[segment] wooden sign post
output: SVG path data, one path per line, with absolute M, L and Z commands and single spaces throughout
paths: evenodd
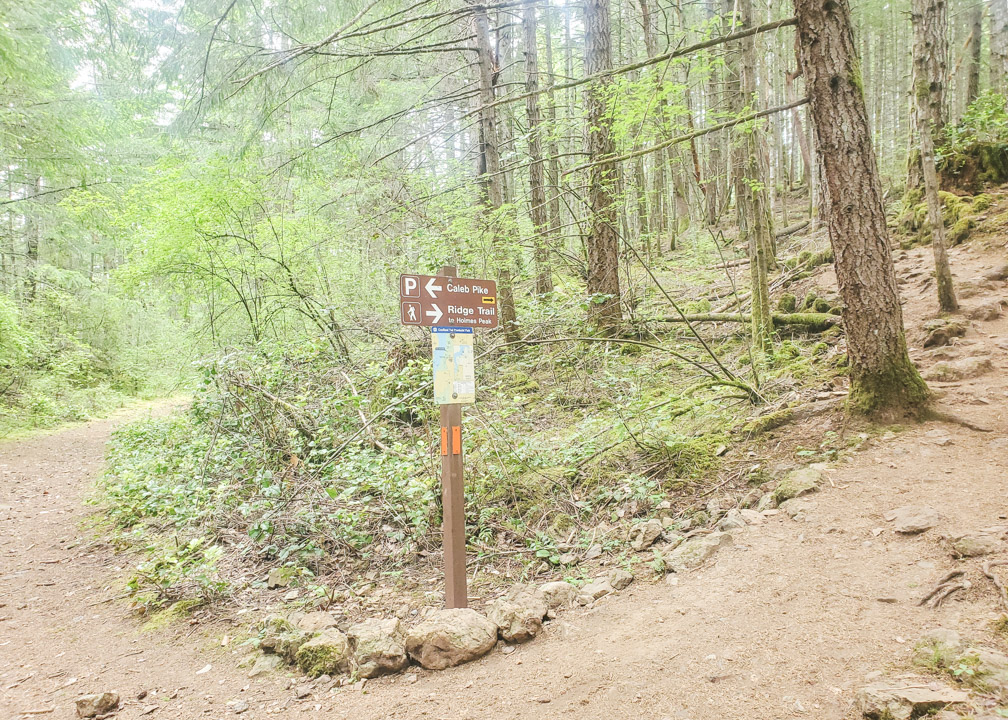
M 471 335 L 474 328 L 497 328 L 496 285 L 493 281 L 457 278 L 455 266 L 443 266 L 440 276 L 400 275 L 400 304 L 401 322 L 406 325 L 431 327 L 433 342 L 433 361 L 435 398 L 440 404 L 440 447 L 442 467 L 443 546 L 445 581 L 445 607 L 450 608 L 465 608 L 468 604 L 466 573 L 466 550 L 462 434 L 462 403 L 474 401 L 475 391 Z

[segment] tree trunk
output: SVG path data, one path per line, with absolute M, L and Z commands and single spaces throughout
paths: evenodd
M 929 89 L 943 82 L 943 78 L 935 79 L 927 74 L 937 67 L 931 59 L 934 49 L 935 24 L 944 25 L 939 15 L 944 13 L 944 3 L 940 0 L 913 0 L 911 13 L 914 33 L 913 57 L 914 61 L 914 91 L 917 135 L 919 139 L 920 157 L 929 221 L 932 227 L 932 240 L 939 305 L 942 312 L 953 312 L 958 308 L 945 246 L 944 224 L 935 165 L 935 154 L 932 130 L 933 110 L 929 102 L 930 96 Z
M 910 137 L 910 153 L 908 153 L 907 189 L 921 187 L 923 180 L 921 163 L 919 153 L 913 152 L 918 146 L 917 136 L 919 125 L 917 107 L 924 103 L 924 115 L 930 123 L 932 130 L 932 138 L 940 137 L 946 122 L 945 88 L 947 73 L 948 38 L 946 0 L 912 0 L 911 15 L 915 39 L 914 47 L 924 54 L 913 56 L 912 102 L 913 116 Z M 916 42 L 917 34 L 921 34 L 921 42 Z
M 769 295 L 768 268 L 773 235 L 770 207 L 768 197 L 761 128 L 756 122 L 749 127 L 743 126 L 739 137 L 735 139 L 733 152 L 737 154 L 735 163 L 744 167 L 745 176 L 740 188 L 738 199 L 739 213 L 747 218 L 750 273 L 752 292 L 751 326 L 753 345 L 761 353 L 770 347 L 772 339 L 772 321 Z M 751 101 L 757 89 L 756 74 L 756 46 L 754 37 L 742 39 L 739 68 L 741 97 L 739 103 L 743 107 Z M 737 0 L 742 28 L 752 26 L 752 0 Z
M 822 163 L 828 232 L 835 257 L 836 272 L 843 303 L 851 383 L 851 409 L 872 413 L 919 409 L 928 399 L 928 389 L 907 354 L 902 315 L 888 235 L 876 160 L 872 146 L 858 60 L 851 27 L 848 0 L 794 0 L 797 22 L 799 61 L 808 90 L 819 159 Z
M 547 203 L 545 189 L 541 136 L 541 124 L 538 100 L 539 89 L 535 0 L 524 0 L 522 18 L 526 78 L 526 109 L 529 152 L 530 214 L 533 227 L 533 252 L 536 276 L 536 293 L 541 295 L 552 291 L 553 286 L 548 255 L 548 246 L 553 239 L 547 236 Z
M 969 19 L 970 33 L 968 41 L 969 60 L 967 86 L 965 100 L 966 108 L 979 96 L 980 90 L 982 36 L 983 3 L 975 2 L 969 12 Z
M 991 22 L 990 29 L 990 87 L 1005 94 L 1008 81 L 1008 0 L 992 0 L 990 7 Z
M 543 9 L 543 20 L 544 24 L 548 90 L 547 95 L 547 115 L 549 132 L 547 143 L 547 154 L 549 158 L 549 214 L 550 224 L 548 236 L 559 244 L 561 235 L 560 175 L 559 152 L 556 138 L 557 132 L 556 98 L 554 89 L 555 79 L 554 64 L 552 46 L 552 10 L 548 2 Z
M 482 167 L 484 174 L 486 200 L 493 252 L 493 259 L 498 279 L 498 296 L 500 307 L 500 320 L 509 341 L 517 339 L 516 317 L 509 257 L 504 245 L 505 239 L 500 237 L 499 226 L 503 219 L 500 214 L 503 203 L 503 193 L 495 110 L 492 104 L 494 100 L 493 68 L 495 64 L 490 44 L 488 20 L 485 8 L 476 6 L 473 12 L 473 22 L 478 54 L 478 66 L 481 110 L 480 117 Z
M 739 241 L 748 241 L 748 218 L 743 210 L 740 199 L 745 191 L 744 183 L 745 169 L 745 148 L 740 146 L 733 133 L 729 132 L 730 179 L 729 184 L 735 194 L 736 216 L 739 233 Z M 724 56 L 726 110 L 732 117 L 741 114 L 743 106 L 739 68 L 739 42 L 735 41 L 726 45 Z M 722 0 L 722 33 L 729 34 L 738 30 L 738 18 L 736 14 L 736 0 Z
M 589 161 L 594 163 L 589 171 L 588 194 L 591 216 L 589 220 L 590 230 L 587 239 L 588 270 L 587 289 L 589 296 L 589 320 L 601 329 L 612 330 L 622 319 L 618 265 L 619 253 L 616 210 L 613 194 L 617 177 L 615 165 L 611 158 L 615 155 L 615 148 L 607 106 L 612 84 L 611 76 L 589 82 L 584 93 L 586 110 Z M 584 11 L 585 53 L 585 75 L 593 75 L 611 69 L 611 36 L 609 10 L 609 0 L 585 0 Z

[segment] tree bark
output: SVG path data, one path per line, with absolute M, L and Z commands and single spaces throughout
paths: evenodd
M 835 258 L 836 271 L 843 303 L 851 383 L 850 408 L 871 414 L 920 409 L 928 400 L 928 389 L 908 357 L 899 298 L 886 223 L 876 159 L 872 147 L 859 64 L 854 45 L 848 0 L 794 0 L 799 41 L 798 57 L 811 100 L 811 115 L 816 137 L 819 162 L 823 165 L 827 226 Z
M 944 82 L 944 78 L 933 78 L 926 73 L 935 71 L 939 66 L 931 58 L 936 30 L 935 25 L 943 26 L 942 18 L 945 8 L 943 0 L 913 0 L 911 13 L 914 33 L 913 57 L 914 61 L 914 91 L 917 135 L 919 139 L 920 157 L 929 221 L 932 227 L 932 241 L 939 305 L 942 312 L 952 312 L 958 309 L 945 244 L 944 224 L 935 163 L 935 153 L 933 137 L 933 109 L 929 89 Z
M 969 62 L 965 106 L 968 107 L 979 95 L 980 89 L 983 6 L 982 2 L 975 2 L 970 9 L 969 16 L 970 35 L 968 40 Z
M 664 152 L 653 159 L 653 208 L 651 214 L 651 227 L 654 232 L 658 256 L 662 251 L 662 236 L 669 227 L 671 204 L 669 195 Z M 658 137 L 664 138 L 664 122 L 667 104 L 661 90 L 661 79 L 659 67 L 655 66 L 651 70 L 657 98 L 656 106 L 651 113 L 654 122 L 655 132 Z M 657 53 L 652 22 L 648 0 L 639 0 L 641 11 L 644 42 L 648 58 L 654 57 Z
M 913 0 L 911 10 L 912 23 L 914 30 L 914 49 L 922 54 L 913 56 L 912 105 L 914 109 L 911 127 L 906 189 L 921 187 L 923 180 L 921 163 L 919 154 L 914 152 L 918 144 L 919 121 L 916 109 L 922 102 L 925 107 L 924 117 L 930 122 L 932 138 L 939 137 L 946 123 L 945 87 L 947 74 L 948 34 L 946 0 Z M 922 37 L 919 43 L 916 39 L 919 33 Z
M 476 6 L 473 12 L 473 23 L 478 55 L 478 67 L 481 109 L 480 114 L 481 153 L 483 177 L 493 253 L 493 259 L 498 280 L 498 297 L 500 305 L 500 320 L 509 341 L 517 339 L 516 317 L 509 257 L 498 229 L 502 220 L 500 216 L 503 200 L 502 178 L 499 154 L 496 113 L 494 105 L 494 85 L 493 72 L 495 64 L 490 44 L 489 25 L 485 7 Z
M 744 211 L 742 196 L 744 192 L 745 161 L 744 148 L 739 146 L 738 138 L 729 133 L 730 185 L 735 195 L 736 217 L 739 230 L 739 240 L 748 242 L 749 229 L 748 224 L 748 217 Z M 739 116 L 744 106 L 741 91 L 740 58 L 740 43 L 735 41 L 726 45 L 724 61 L 726 109 L 731 116 Z M 739 30 L 739 20 L 736 14 L 736 0 L 721 0 L 723 33 L 728 34 Z
M 763 134 L 757 121 L 750 126 L 744 127 L 734 143 L 735 164 L 744 168 L 745 176 L 740 186 L 738 200 L 739 214 L 747 217 L 747 236 L 752 294 L 751 328 L 753 345 L 759 353 L 767 350 L 772 342 L 772 324 L 769 294 L 768 269 L 773 239 L 773 233 L 761 134 Z M 754 36 L 741 40 L 741 52 L 739 56 L 740 94 L 739 104 L 744 107 L 752 100 L 756 91 L 756 48 Z M 752 26 L 752 0 L 737 0 L 743 27 Z
M 525 89 L 528 96 L 526 103 L 530 184 L 530 216 L 533 227 L 533 256 L 536 274 L 536 293 L 542 295 L 550 292 L 553 288 L 548 255 L 548 247 L 553 238 L 547 236 L 547 211 L 541 137 L 541 121 L 538 103 L 539 76 L 538 67 L 535 0 L 525 0 L 522 13 L 522 21 L 526 77 Z
M 589 296 L 589 320 L 602 330 L 612 330 L 622 319 L 618 264 L 617 210 L 613 194 L 617 178 L 615 163 L 611 159 L 615 154 L 615 146 L 611 131 L 611 121 L 606 109 L 612 84 L 612 77 L 603 77 L 589 83 L 584 93 L 585 100 L 589 159 L 595 164 L 589 169 L 588 193 L 591 216 L 587 245 L 588 266 L 587 289 Z M 585 53 L 584 70 L 587 75 L 604 72 L 611 68 L 611 35 L 609 9 L 609 0 L 585 0 L 584 11 Z
M 1006 84 L 1008 84 L 1008 0 L 992 0 L 990 7 L 991 22 L 990 27 L 990 87 L 995 89 L 999 92 L 1006 92 Z
M 555 83 L 555 78 L 552 42 L 552 10 L 548 2 L 543 9 L 543 18 L 545 34 L 545 45 L 547 69 L 547 81 L 548 85 L 547 98 L 548 139 L 546 144 L 549 161 L 549 217 L 550 221 L 549 236 L 555 242 L 559 242 L 561 235 L 560 174 L 559 151 L 556 137 L 557 131 L 556 97 L 553 87 Z

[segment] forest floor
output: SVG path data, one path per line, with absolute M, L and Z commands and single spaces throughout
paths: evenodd
M 993 366 L 973 379 L 933 383 L 939 408 L 994 431 L 982 434 L 955 423 L 929 422 L 878 435 L 833 465 L 802 521 L 778 512 L 745 529 L 706 568 L 651 582 L 642 578 L 617 595 L 561 615 L 534 642 L 438 674 L 422 671 L 343 687 L 303 686 L 286 674 L 269 674 L 250 680 L 237 666 L 244 653 L 229 643 L 242 619 L 206 625 L 186 619 L 160 628 L 143 628 L 119 601 L 128 568 L 114 546 L 102 537 L 94 507 L 87 505 L 111 430 L 137 411 L 0 447 L 0 718 L 72 718 L 77 695 L 115 689 L 124 699 L 117 718 L 226 718 L 241 710 L 243 717 L 468 718 L 718 718 L 854 718 L 853 692 L 872 672 L 907 673 L 915 640 L 927 629 L 943 626 L 997 645 L 989 625 L 998 616 L 995 592 L 972 565 L 953 560 L 943 537 L 999 524 L 1008 512 L 1008 315 L 997 319 L 971 322 L 967 335 L 951 346 L 912 353 L 925 371 L 937 364 L 988 356 Z M 1008 260 L 1003 237 L 954 247 L 950 261 L 962 288 L 964 310 L 1006 299 L 1006 285 L 973 279 Z M 929 247 L 896 253 L 911 347 L 920 348 L 924 323 L 936 316 Z M 910 504 L 928 504 L 940 510 L 941 524 L 920 536 L 896 535 L 882 516 L 890 509 Z M 924 592 L 953 568 L 969 567 L 973 587 L 934 610 L 917 606 Z

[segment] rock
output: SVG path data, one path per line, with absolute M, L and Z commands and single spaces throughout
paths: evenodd
M 257 657 L 252 667 L 248 673 L 248 678 L 254 678 L 277 669 L 282 664 L 282 659 L 279 655 L 271 654 L 262 654 Z
M 236 700 L 238 701 L 229 702 L 228 707 L 236 714 L 241 714 L 245 712 L 249 709 L 249 704 L 242 700 Z
M 960 360 L 935 363 L 922 374 L 925 380 L 948 382 L 975 378 L 992 370 L 993 366 L 990 358 L 986 356 L 967 357 Z
M 634 579 L 634 575 L 630 572 L 622 568 L 615 568 L 609 572 L 607 579 L 610 585 L 617 591 L 623 590 L 631 584 Z
M 981 294 L 997 290 L 996 282 L 983 277 L 975 277 L 956 282 L 955 287 L 956 294 L 959 299 L 974 297 Z
M 983 279 L 990 281 L 1002 281 L 1008 279 L 1008 264 L 1005 264 L 987 271 L 982 274 Z
M 312 689 L 311 685 L 307 684 L 301 684 L 295 687 L 295 697 L 298 699 L 303 699 L 308 697 L 312 694 Z
M 767 510 L 773 508 L 774 502 L 773 492 L 765 492 L 760 498 L 756 506 L 756 512 L 762 513 Z
M 442 669 L 476 659 L 492 649 L 497 640 L 497 626 L 490 620 L 471 609 L 447 609 L 435 611 L 425 621 L 410 629 L 406 638 L 406 648 L 409 655 L 424 667 L 430 669 Z
M 399 619 L 370 619 L 350 627 L 347 635 L 353 655 L 353 664 L 359 677 L 368 678 L 399 672 L 410 663 L 405 647 L 405 637 Z
M 592 595 L 584 592 L 580 592 L 577 597 L 576 600 L 577 603 L 582 606 L 588 606 L 593 604 L 595 599 Z
M 820 471 L 807 467 L 790 472 L 778 484 L 772 495 L 773 501 L 778 505 L 788 500 L 817 491 L 821 475 Z
M 915 684 L 907 682 L 876 682 L 863 687 L 858 691 L 856 701 L 857 707 L 864 716 L 876 720 L 906 720 L 933 711 L 942 709 L 951 704 L 968 702 L 969 697 L 967 693 L 947 687 L 939 687 L 935 689 L 929 684 Z
M 317 633 L 329 628 L 333 628 L 337 626 L 337 621 L 333 614 L 325 611 L 315 611 L 298 615 L 291 617 L 296 627 L 306 632 L 313 634 Z
M 576 587 L 569 583 L 560 581 L 546 583 L 540 586 L 536 592 L 544 601 L 548 610 L 553 610 L 570 606 L 574 604 L 578 593 Z
M 726 514 L 717 524 L 717 530 L 724 532 L 744 528 L 747 522 L 744 520 L 740 511 L 736 509 L 731 509 Z
M 603 547 L 599 544 L 595 544 L 590 546 L 585 555 L 585 560 L 592 560 L 597 558 L 601 556 L 603 552 Z
M 577 558 L 575 554 L 571 552 L 567 552 L 562 554 L 558 558 L 558 563 L 562 565 L 571 565 L 577 563 Z
M 947 669 L 962 648 L 961 636 L 954 630 L 940 627 L 925 632 L 915 646 L 914 655 L 915 664 L 934 670 Z
M 963 337 L 967 331 L 967 324 L 956 321 L 937 320 L 925 324 L 925 329 L 929 332 L 923 342 L 923 347 L 928 348 L 948 345 L 953 339 Z
M 979 532 L 977 533 L 969 533 L 953 538 L 951 544 L 954 554 L 958 557 L 977 557 L 1001 551 L 1004 547 L 1000 537 L 987 533 Z
M 1000 302 L 995 301 L 982 304 L 969 311 L 968 316 L 971 320 L 982 321 L 990 321 L 998 319 L 1001 315 L 1002 309 Z
M 271 570 L 267 577 L 267 588 L 272 589 L 286 587 L 297 577 L 297 569 L 292 567 L 279 567 Z
M 330 628 L 323 631 L 300 646 L 296 653 L 295 658 L 298 666 L 308 677 L 317 677 L 323 674 L 334 675 L 349 671 L 351 653 L 347 636 L 335 628 Z
M 700 566 L 716 553 L 720 548 L 732 544 L 733 540 L 729 533 L 716 532 L 712 534 L 695 537 L 685 542 L 664 558 L 667 567 L 676 572 L 692 569 Z
M 615 590 L 607 578 L 599 578 L 581 588 L 581 594 L 588 596 L 595 600 L 610 594 Z
M 260 647 L 263 651 L 280 655 L 289 662 L 296 662 L 296 655 L 301 646 L 311 638 L 310 634 L 302 630 L 294 630 L 280 633 L 268 632 L 260 642 Z
M 109 713 L 119 707 L 120 699 L 119 695 L 114 692 L 104 692 L 102 693 L 90 694 L 79 697 L 75 702 L 77 713 L 81 718 L 92 718 Z
M 663 529 L 661 521 L 656 519 L 651 519 L 633 527 L 630 532 L 629 539 L 632 547 L 636 552 L 650 547 L 662 535 Z
M 890 511 L 884 514 L 884 519 L 894 523 L 894 530 L 899 533 L 908 534 L 915 534 L 923 532 L 936 526 L 940 520 L 940 515 L 933 507 L 921 505 L 908 505 Z
M 805 521 L 808 512 L 816 507 L 815 503 L 805 500 L 796 498 L 783 502 L 778 508 L 785 512 L 788 516 L 797 521 Z
M 487 607 L 487 616 L 499 629 L 501 638 L 508 642 L 525 642 L 532 639 L 541 632 L 543 619 L 548 611 L 548 607 L 544 599 L 534 591 L 524 586 L 516 586 L 504 597 L 493 601 Z
M 958 658 L 957 663 L 971 668 L 973 672 L 965 681 L 980 690 L 998 696 L 1002 702 L 1008 702 L 1008 656 L 998 651 L 981 647 L 970 647 Z
M 748 524 L 753 525 L 760 525 L 765 521 L 765 517 L 758 511 L 750 509 L 744 509 L 740 511 L 741 518 Z

